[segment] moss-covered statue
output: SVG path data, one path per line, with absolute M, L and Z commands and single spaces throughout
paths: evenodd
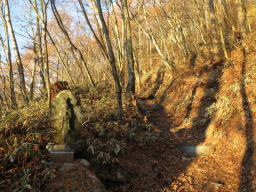
M 51 116 L 51 122 L 52 126 L 56 129 L 56 133 L 54 139 L 55 143 L 62 144 L 72 144 L 79 140 L 81 126 L 82 126 L 82 118 L 81 108 L 77 100 L 74 96 L 70 90 L 61 90 L 52 101 Z

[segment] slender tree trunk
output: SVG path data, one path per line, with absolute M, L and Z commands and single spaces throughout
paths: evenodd
M 211 36 L 210 43 L 208 43 L 212 45 L 212 51 L 213 56 L 215 56 L 219 54 L 219 50 L 218 43 L 219 43 L 217 35 L 216 21 L 215 17 L 214 0 L 205 0 L 205 12 L 206 28 L 208 33 L 212 32 L 210 33 L 212 34 L 208 34 Z
M 120 79 L 121 86 L 123 87 L 125 83 L 124 80 L 125 79 L 124 74 L 124 63 L 125 63 L 123 51 L 122 40 L 123 39 L 119 31 L 118 20 L 117 22 L 116 12 L 114 8 L 113 2 L 114 1 L 110 0 L 111 7 L 113 14 L 114 18 L 113 29 L 114 39 L 117 49 L 116 48 L 117 58 L 117 67 L 119 71 Z M 122 28 L 124 28 L 124 22 L 125 21 L 121 20 L 122 24 Z
M 146 50 L 147 54 L 146 60 L 149 65 L 147 65 L 149 66 L 144 69 L 148 70 L 150 67 L 150 47 L 149 43 L 150 45 L 150 41 L 148 38 L 146 41 L 147 48 L 147 52 Z
M 56 78 L 56 82 L 60 81 L 59 80 L 59 72 L 60 64 L 59 59 L 58 57 L 57 63 L 57 67 Z M 73 82 L 72 83 L 73 85 Z
M 165 56 L 169 61 L 170 59 L 168 50 L 167 41 L 168 35 L 164 35 L 164 30 L 161 24 L 160 23 L 158 16 L 156 16 L 156 21 L 159 27 L 159 29 L 161 33 L 161 49 L 164 50 L 165 54 Z
M 21 58 L 18 47 L 15 35 L 13 29 L 11 20 L 10 15 L 9 4 L 8 0 L 3 0 L 5 1 L 6 15 L 6 16 L 8 27 L 10 31 L 12 42 L 16 58 L 16 60 L 18 68 L 19 76 L 20 80 L 20 84 L 22 96 L 25 103 L 28 103 L 29 101 L 26 90 L 24 74 L 23 66 Z
M 153 60 L 152 55 L 152 43 L 149 39 L 149 60 L 150 70 L 152 70 L 152 62 L 153 64 L 152 58 Z M 159 48 L 159 50 L 160 50 L 160 49 Z
M 83 4 L 81 0 L 78 0 L 84 16 L 87 23 L 96 41 L 100 47 L 102 51 L 104 56 L 107 57 L 107 51 L 105 46 L 100 40 L 97 36 L 94 30 L 93 29 L 88 17 L 85 9 Z
M 51 2 L 51 4 L 52 10 L 57 21 L 58 25 L 64 34 L 68 41 L 70 45 L 72 53 L 74 57 L 75 60 L 76 58 L 76 57 L 74 53 L 74 50 L 78 52 L 80 59 L 84 67 L 90 82 L 93 87 L 95 87 L 95 83 L 94 82 L 87 66 L 87 63 L 86 63 L 81 51 L 73 44 L 63 24 L 59 14 L 56 8 L 55 4 L 55 0 L 50 0 Z
M 10 107 L 7 96 L 6 95 L 6 89 L 7 91 L 6 84 L 6 79 L 4 75 L 2 76 L 3 78 L 3 87 L 4 85 L 3 90 L 4 100 L 5 100 L 7 108 L 11 108 Z
M 3 41 L 1 37 L 1 43 L 3 47 L 6 47 L 7 55 L 6 59 L 9 66 L 9 87 L 11 95 L 11 106 L 16 107 L 17 107 L 17 103 L 15 95 L 14 86 L 13 69 L 11 56 L 11 52 L 9 40 L 9 36 L 7 24 L 4 13 L 3 12 L 3 4 L 1 0 L 0 6 L 1 4 L 0 9 L 3 27 L 4 29 L 6 41 L 6 46 L 5 46 Z
M 99 38 L 101 42 L 104 42 L 101 28 L 99 24 L 98 20 L 96 16 L 96 12 L 94 11 L 96 11 L 96 7 L 97 7 L 95 3 L 95 0 L 90 0 L 92 4 L 93 11 L 94 13 L 93 12 L 94 21 L 96 25 L 99 35 Z
M 238 17 L 238 28 L 240 32 L 241 32 L 243 37 L 245 37 L 248 32 L 248 26 L 246 12 L 245 1 L 243 0 L 236 0 L 237 15 Z
M 45 70 L 44 68 L 46 81 L 47 91 L 47 99 L 49 109 L 51 106 L 51 86 L 49 70 L 48 50 L 48 44 L 46 36 L 47 38 L 47 4 L 44 0 L 40 0 L 41 11 L 41 15 L 43 19 L 42 25 L 43 35 L 42 33 L 43 37 L 44 49 L 43 48 L 44 53 L 43 62 L 44 60 L 44 64 Z
M 178 24 L 178 28 L 180 33 L 182 37 L 182 40 L 185 54 L 186 58 L 186 60 L 189 56 L 189 52 L 187 43 L 184 33 L 183 29 L 180 24 L 179 26 Z
M 41 79 L 41 83 L 43 87 L 44 91 L 46 91 L 46 84 L 45 80 L 44 65 L 43 59 L 42 44 L 40 26 L 39 17 L 39 13 L 38 9 L 37 0 L 34 0 L 34 5 L 33 5 L 35 9 L 34 8 L 36 20 L 36 38 L 37 42 L 36 45 L 38 56 L 39 73 Z M 40 21 L 43 22 L 43 19 Z M 32 2 L 31 3 L 32 5 Z
M 73 85 L 75 85 L 74 81 L 66 64 L 65 63 L 64 59 L 62 58 L 59 50 L 56 44 L 48 31 L 47 30 L 47 34 L 50 39 L 50 40 L 56 51 L 57 55 L 63 66 L 65 71 L 67 74 L 69 79 Z
M 34 94 L 35 77 L 36 70 L 36 66 L 38 61 L 38 57 L 36 49 L 36 42 L 34 37 L 32 37 L 33 39 L 33 44 L 34 60 L 34 64 L 32 74 L 30 85 L 30 91 L 29 96 L 31 101 L 33 100 Z M 33 33 L 32 35 L 34 36 Z
M 3 103 L 3 99 L 1 93 L 0 94 L 0 99 L 2 105 Z
M 119 79 L 116 67 L 114 54 L 113 52 L 111 43 L 108 30 L 103 16 L 100 0 L 96 0 L 97 4 L 96 3 L 97 7 L 98 13 L 102 26 L 103 33 L 107 44 L 109 57 L 110 58 L 110 62 L 112 70 L 112 74 L 114 78 L 116 90 L 118 106 L 118 117 L 119 121 L 121 119 L 123 114 L 122 107 L 122 90 L 121 88 Z
M 124 44 L 124 35 L 125 31 L 124 33 L 125 29 L 124 22 L 122 22 L 122 27 L 121 42 L 120 44 L 122 45 L 120 50 L 122 57 L 122 63 L 120 63 L 120 74 L 122 86 L 125 87 L 125 76 L 126 72 L 125 68 L 126 70 L 125 65 L 125 55 L 124 57 L 125 50 L 125 46 L 123 46 Z
M 135 82 L 134 65 L 134 61 L 132 44 L 131 29 L 130 25 L 128 8 L 127 4 L 127 0 L 121 0 L 122 8 L 122 12 L 125 28 L 125 37 L 126 41 L 125 45 L 126 49 L 127 65 L 128 73 L 128 80 L 127 91 L 133 93 L 131 94 L 135 94 Z
M 1 72 L 0 75 L 0 79 L 2 79 L 2 83 L 3 87 L 2 91 L 4 98 L 4 99 L 6 103 L 7 108 L 9 109 L 10 108 L 8 100 L 6 94 L 6 89 L 7 91 L 6 84 L 6 80 L 5 76 L 3 72 L 3 69 L 1 65 L 2 61 L 1 60 L 1 54 L 0 56 L 0 68 Z
M 157 51 L 164 63 L 171 71 L 175 70 L 175 68 L 169 60 L 168 62 L 168 58 L 165 57 L 165 56 L 160 49 L 158 44 L 156 38 L 152 32 L 152 29 L 149 23 L 148 22 L 146 10 L 144 4 L 142 4 L 144 12 L 144 19 L 148 29 L 147 30 L 143 28 L 142 24 L 138 21 L 137 20 L 134 15 L 130 12 L 131 15 L 133 19 L 139 27 L 143 32 L 150 40 L 154 45 Z
M 218 32 L 220 36 L 220 40 L 222 47 L 223 52 L 226 59 L 227 60 L 229 60 L 228 52 L 226 46 L 225 40 L 223 27 L 222 26 L 219 20 L 219 19 L 221 15 L 220 6 L 221 6 L 223 5 L 219 3 L 215 3 L 215 17 L 216 23 L 218 30 Z

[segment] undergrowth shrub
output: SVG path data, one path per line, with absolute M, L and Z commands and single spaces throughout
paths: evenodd
M 96 163 L 105 164 L 110 164 L 118 162 L 118 156 L 124 154 L 129 146 L 134 145 L 144 146 L 150 144 L 160 138 L 159 135 L 153 130 L 151 125 L 143 121 L 143 116 L 138 111 L 138 109 L 130 104 L 130 99 L 123 95 L 123 119 L 120 121 L 117 120 L 116 115 L 118 110 L 117 108 L 115 90 L 105 82 L 102 82 L 88 92 L 79 95 L 80 100 L 83 112 L 86 120 L 83 124 L 83 129 L 81 136 L 86 142 L 85 152 L 90 160 Z
M 1 133 L 0 138 L 0 186 L 0 191 L 39 191 L 54 175 L 50 169 L 40 164 L 42 159 L 46 157 L 46 152 L 44 149 L 46 144 L 51 139 L 52 131 L 49 120 L 48 119 L 49 115 L 46 102 L 43 100 L 31 102 L 27 105 L 16 109 L 1 111 L 0 128 Z

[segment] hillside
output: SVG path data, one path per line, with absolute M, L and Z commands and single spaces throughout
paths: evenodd
M 175 154 L 173 149 L 166 154 L 171 153 L 175 156 L 175 160 L 171 159 L 164 162 L 168 162 L 181 172 L 168 170 L 169 174 L 174 173 L 175 177 L 170 184 L 171 189 L 166 188 L 167 191 L 255 191 L 255 169 L 254 165 L 255 161 L 254 143 L 255 139 L 255 95 L 253 86 L 255 82 L 255 34 L 252 34 L 245 43 L 246 47 L 237 49 L 232 51 L 230 64 L 225 64 L 222 60 L 214 61 L 196 62 L 197 70 L 189 69 L 174 77 L 170 76 L 165 70 L 160 70 L 150 79 L 146 78 L 145 88 L 139 96 L 139 102 L 143 110 L 149 111 L 148 118 L 156 127 L 158 131 L 164 132 L 170 147 L 176 149 L 183 145 L 194 146 L 198 145 L 205 146 L 213 146 L 214 150 L 210 155 L 193 158 L 189 157 L 185 154 Z M 166 155 L 165 149 L 162 153 L 164 158 Z M 181 165 L 183 171 L 179 170 Z
M 14 1 L 0 1 L 1 26 L 6 30 L 0 37 L 0 191 L 63 192 L 199 192 L 256 192 L 256 88 L 256 32 L 255 1 L 212 1 L 189 0 L 171 1 L 98 1 L 41 0 L 23 1 L 21 7 L 16 6 Z M 28 35 L 28 40 L 24 45 L 19 38 L 15 45 L 15 36 L 19 31 Z M 10 22 L 12 17 L 18 19 L 13 22 L 14 26 L 19 26 L 14 33 Z M 25 14 L 23 25 L 16 21 Z M 17 11 L 28 7 L 32 8 L 25 13 Z M 14 47 L 9 46 L 9 35 Z M 22 52 L 18 45 L 23 47 Z

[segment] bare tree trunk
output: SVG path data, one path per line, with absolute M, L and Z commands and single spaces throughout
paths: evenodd
M 125 70 L 124 64 L 125 66 L 124 48 L 123 44 L 124 36 L 124 29 L 125 29 L 124 25 L 124 21 L 122 18 L 121 22 L 122 26 L 121 28 L 121 32 L 120 34 L 117 20 L 116 12 L 114 8 L 113 2 L 114 1 L 110 0 L 111 7 L 114 17 L 113 16 L 114 20 L 113 27 L 112 26 L 114 36 L 114 40 L 117 48 L 114 50 L 116 50 L 117 60 L 117 66 L 119 74 L 121 86 L 124 87 L 125 85 L 125 73 L 124 68 Z M 118 3 L 118 6 L 121 10 L 121 7 Z
M 97 4 L 96 2 L 99 17 L 101 22 L 102 26 L 103 33 L 107 44 L 109 57 L 110 58 L 110 62 L 112 70 L 112 74 L 114 78 L 116 90 L 118 106 L 118 117 L 119 121 L 121 119 L 123 114 L 122 107 L 122 90 L 121 88 L 119 79 L 116 67 L 114 54 L 113 52 L 111 43 L 108 30 L 103 16 L 100 0 L 96 0 Z
M 209 34 L 211 32 L 210 36 L 211 36 L 210 43 L 211 41 L 212 47 L 212 54 L 215 56 L 219 54 L 218 40 L 217 35 L 216 21 L 215 17 L 214 2 L 213 0 L 205 0 L 205 11 L 206 29 Z
M 96 7 L 97 7 L 94 0 L 90 0 L 92 4 L 93 11 L 94 13 L 93 12 L 94 21 L 96 25 L 99 35 L 99 38 L 101 42 L 104 42 L 101 28 L 99 24 L 98 20 L 96 16 L 96 12 L 94 11 L 96 11 Z
M 159 29 L 161 33 L 161 49 L 164 49 L 165 53 L 165 57 L 169 60 L 170 60 L 170 58 L 168 50 L 167 41 L 168 35 L 164 35 L 164 30 L 160 23 L 158 16 L 156 14 L 156 21 L 159 27 Z
M 43 19 L 40 19 L 39 13 L 38 9 L 37 0 L 34 0 L 34 4 L 32 4 L 31 0 L 29 0 L 31 5 L 34 7 L 35 14 L 36 20 L 36 41 L 37 41 L 36 45 L 38 55 L 38 59 L 39 73 L 41 79 L 41 83 L 43 87 L 43 90 L 46 91 L 45 73 L 44 72 L 43 54 L 42 49 L 42 43 L 41 36 L 40 25 L 39 18 L 43 23 Z
M 6 42 L 6 46 L 5 46 L 2 38 L 0 36 L 1 40 L 2 47 L 5 48 L 7 52 L 7 56 L 6 59 L 9 66 L 9 87 L 11 95 L 11 106 L 16 107 L 17 107 L 17 103 L 15 95 L 14 86 L 13 71 L 11 55 L 10 45 L 9 40 L 9 36 L 7 24 L 4 13 L 3 12 L 3 4 L 1 0 L 0 5 L 2 22 L 5 33 Z
M 95 83 L 94 82 L 87 66 L 87 63 L 86 63 L 81 51 L 73 44 L 65 28 L 64 27 L 64 26 L 57 10 L 55 4 L 55 0 L 50 0 L 51 2 L 51 4 L 52 10 L 57 21 L 58 25 L 66 37 L 70 45 L 72 53 L 74 56 L 74 59 L 76 59 L 75 55 L 74 55 L 74 50 L 78 52 L 80 59 L 83 65 L 88 76 L 89 80 L 93 87 L 95 87 Z
M 126 33 L 124 31 L 125 29 L 124 22 L 122 22 L 122 26 L 121 43 L 120 42 L 121 46 L 120 52 L 122 55 L 121 54 L 122 58 L 122 63 L 120 63 L 120 74 L 122 86 L 125 87 L 125 73 L 126 73 L 124 53 L 125 53 L 125 47 L 123 46 L 124 44 L 124 35 L 122 34 Z
M 238 28 L 240 32 L 241 32 L 243 37 L 245 37 L 248 32 L 248 26 L 246 13 L 246 9 L 244 0 L 236 0 L 237 15 L 238 17 Z
M 116 50 L 117 54 L 118 69 L 120 74 L 120 82 L 123 87 L 125 84 L 124 69 L 123 71 L 125 62 L 124 56 L 122 42 L 123 44 L 123 37 L 121 37 L 119 30 L 116 14 L 114 7 L 113 2 L 114 1 L 110 0 L 112 11 L 114 16 L 113 33 L 115 37 L 114 38 L 115 43 L 117 48 Z M 124 29 L 124 22 L 125 21 L 121 20 L 122 24 L 123 31 Z
M 13 47 L 15 52 L 16 60 L 18 68 L 18 69 L 20 80 L 21 94 L 22 92 L 23 99 L 25 103 L 28 103 L 29 101 L 26 91 L 25 81 L 24 74 L 23 66 L 19 51 L 15 35 L 13 29 L 11 20 L 10 15 L 9 4 L 8 0 L 4 0 L 5 4 L 6 12 L 6 16 L 8 27 L 10 31 Z
M 35 77 L 36 67 L 38 61 L 38 57 L 36 49 L 36 41 L 34 35 L 32 30 L 33 45 L 34 59 L 34 64 L 32 74 L 30 85 L 30 91 L 29 96 L 31 101 L 33 100 L 34 94 Z
M 56 78 L 56 82 L 60 81 L 59 80 L 59 74 L 60 64 L 59 59 L 58 57 L 57 63 L 57 67 Z M 72 83 L 73 85 L 73 82 Z
M 122 8 L 122 12 L 125 28 L 125 34 L 124 34 L 126 41 L 125 45 L 126 49 L 127 64 L 128 72 L 128 80 L 127 91 L 133 93 L 131 94 L 135 94 L 135 82 L 134 65 L 134 61 L 132 43 L 131 30 L 129 18 L 129 14 L 127 4 L 127 0 L 121 0 Z
M 147 48 L 147 57 L 146 57 L 147 59 L 147 63 L 151 64 L 150 63 L 150 55 L 151 57 L 150 52 L 150 48 L 151 48 L 150 44 L 150 40 L 148 38 L 146 42 Z M 149 64 L 149 67 L 144 68 L 147 70 L 150 69 L 150 66 Z
M 3 99 L 1 93 L 0 94 L 0 99 L 2 105 L 3 103 Z
M 218 32 L 220 36 L 220 39 L 224 55 L 227 61 L 228 60 L 229 60 L 228 52 L 226 46 L 225 39 L 223 31 L 224 31 L 222 26 L 219 20 L 220 20 L 222 14 L 220 9 L 221 9 L 222 4 L 219 3 L 215 3 L 215 18 L 218 29 Z
M 140 88 L 140 90 L 142 86 L 141 81 L 142 73 L 143 69 L 143 65 L 140 59 L 141 58 L 143 46 L 142 41 L 141 29 L 138 28 L 138 34 L 139 32 L 138 36 L 139 40 L 138 45 L 139 48 L 138 49 L 137 64 L 138 70 L 138 77 Z
M 202 4 L 200 7 L 200 3 L 197 2 L 197 0 L 194 0 L 194 3 L 196 7 L 197 17 L 199 25 L 199 28 L 198 28 L 200 35 L 201 39 L 206 46 L 207 44 L 205 37 L 206 29 L 205 20 L 202 18 L 204 18 L 203 14 L 201 10 Z
M 7 108 L 11 108 L 10 107 L 7 96 L 6 95 L 6 91 L 4 90 L 8 89 L 6 87 L 6 78 L 3 74 L 3 87 L 4 85 L 3 91 L 4 89 L 3 93 L 6 104 Z
M 94 30 L 93 29 L 88 17 L 85 9 L 83 4 L 81 0 L 78 0 L 84 16 L 88 25 L 90 29 L 93 34 L 94 37 L 99 46 L 100 46 L 101 50 L 102 51 L 104 56 L 107 57 L 107 51 L 105 46 L 104 43 L 103 44 L 97 36 Z
M 184 34 L 183 29 L 180 24 L 179 26 L 178 24 L 178 28 L 180 33 L 182 37 L 184 50 L 186 58 L 186 60 L 189 56 L 189 54 L 187 42 Z
M 2 92 L 3 90 L 2 94 L 3 92 L 4 99 L 6 103 L 7 108 L 10 108 L 8 100 L 6 94 L 6 89 L 7 91 L 6 84 L 6 79 L 4 75 L 2 66 L 1 65 L 1 61 L 2 63 L 1 58 L 1 54 L 0 57 L 0 66 L 1 74 L 3 75 L 0 75 L 0 79 L 2 79 L 3 87 Z
M 153 41 L 149 40 L 149 62 L 150 70 L 152 70 L 152 62 L 153 64 L 152 58 L 153 60 L 152 55 L 152 42 Z M 160 50 L 160 49 L 159 48 L 159 50 Z
M 51 106 L 51 86 L 49 70 L 48 50 L 48 43 L 46 38 L 47 36 L 47 4 L 44 0 L 40 0 L 41 14 L 41 15 L 43 19 L 42 25 L 43 35 L 42 33 L 43 37 L 44 49 L 43 48 L 44 53 L 43 62 L 44 60 L 44 64 L 45 70 L 44 68 L 46 81 L 47 91 L 47 99 L 49 109 Z
M 69 79 L 73 85 L 75 85 L 74 81 L 72 77 L 66 64 L 65 63 L 64 59 L 61 57 L 60 52 L 56 44 L 48 31 L 47 30 L 47 34 L 51 41 L 56 51 L 58 57 L 62 64 L 64 68 L 66 73 L 67 73 Z M 63 80 L 63 77 L 62 78 Z
M 148 29 L 147 30 L 143 28 L 143 27 L 139 21 L 138 22 L 134 15 L 130 12 L 131 15 L 133 19 L 139 27 L 143 32 L 150 40 L 154 45 L 157 51 L 164 63 L 171 71 L 175 70 L 175 68 L 165 55 L 164 55 L 160 49 L 156 39 L 153 33 L 152 34 L 152 29 L 149 23 L 148 24 L 147 13 L 145 8 L 144 1 L 142 5 L 143 6 L 144 14 L 144 19 Z

